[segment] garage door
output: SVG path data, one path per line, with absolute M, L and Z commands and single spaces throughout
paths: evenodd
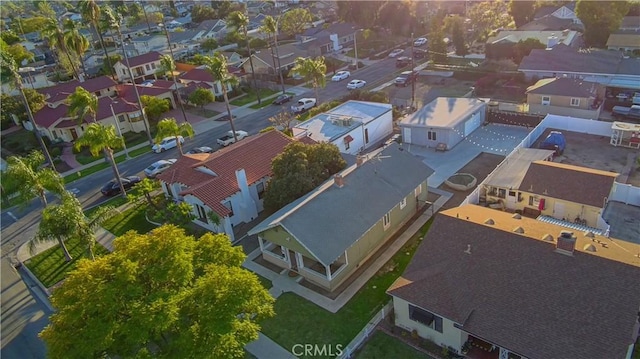
M 465 122 L 464 131 L 464 136 L 466 137 L 471 134 L 474 130 L 480 126 L 481 116 L 480 117 L 480 112 L 476 112 L 476 113 L 472 115 L 470 119 L 469 119 Z
M 405 127 L 403 133 L 403 143 L 411 144 L 411 128 Z

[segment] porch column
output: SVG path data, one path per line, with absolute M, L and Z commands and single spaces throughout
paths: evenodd
M 332 279 L 332 275 L 331 273 L 330 266 L 325 265 L 326 275 L 328 280 L 331 281 Z
M 262 236 L 258 236 L 259 245 L 261 252 L 264 252 L 264 243 L 262 238 L 260 237 Z
M 298 268 L 304 268 L 304 263 L 302 254 L 301 254 L 297 252 L 293 252 L 295 253 L 296 261 Z

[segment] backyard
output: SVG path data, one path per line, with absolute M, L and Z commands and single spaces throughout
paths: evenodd
M 370 338 L 359 351 L 355 355 L 355 359 L 393 359 L 397 358 L 410 359 L 433 359 L 430 356 L 417 350 L 397 339 L 389 335 L 382 331 L 376 330 Z
M 288 350 L 292 350 L 293 345 L 297 343 L 327 343 L 347 345 L 366 324 L 390 299 L 386 292 L 387 288 L 399 277 L 406 267 L 420 242 L 433 221 L 429 220 L 392 258 L 375 276 L 371 278 L 343 308 L 334 314 L 327 311 L 293 293 L 285 293 L 276 300 L 275 306 L 276 316 L 262 322 L 262 332 Z

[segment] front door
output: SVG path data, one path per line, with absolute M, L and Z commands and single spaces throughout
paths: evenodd
M 296 271 L 298 270 L 296 255 L 294 251 L 290 250 L 289 251 L 289 258 L 291 269 L 291 270 Z
M 554 204 L 554 213 L 553 217 L 557 219 L 565 219 L 565 212 L 564 203 L 556 201 Z
M 78 137 L 77 132 L 75 128 L 71 128 L 73 129 L 70 129 L 71 137 L 72 135 L 72 140 L 76 140 Z
M 508 193 L 507 197 L 506 206 L 509 209 L 515 209 L 515 207 L 517 199 L 517 192 L 515 191 L 509 190 Z

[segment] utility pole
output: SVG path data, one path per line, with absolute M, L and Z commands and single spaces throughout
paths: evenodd
M 412 90 L 411 95 L 412 93 L 411 102 L 411 110 L 413 113 L 413 109 L 415 104 L 415 83 L 417 79 L 417 73 L 415 77 L 412 71 L 416 71 L 414 69 L 414 35 L 415 34 L 411 33 L 411 65 L 412 77 L 414 77 L 411 83 L 412 85 Z
M 184 108 L 180 92 L 178 89 L 177 82 L 173 67 L 169 70 L 172 72 L 171 75 L 173 80 L 178 102 L 182 113 L 184 122 L 188 122 L 187 116 Z M 163 23 L 160 23 L 157 25 L 163 28 L 166 36 L 168 45 L 170 52 L 171 58 L 174 65 L 175 65 L 175 60 L 173 51 L 167 26 Z
M 285 88 L 281 66 L 278 47 L 279 24 L 280 19 L 282 16 L 281 14 L 276 20 L 276 31 L 274 35 L 274 43 L 276 51 L 276 56 L 278 64 L 278 68 L 277 70 L 279 73 L 280 81 L 282 88 L 282 92 L 283 96 L 286 93 Z

